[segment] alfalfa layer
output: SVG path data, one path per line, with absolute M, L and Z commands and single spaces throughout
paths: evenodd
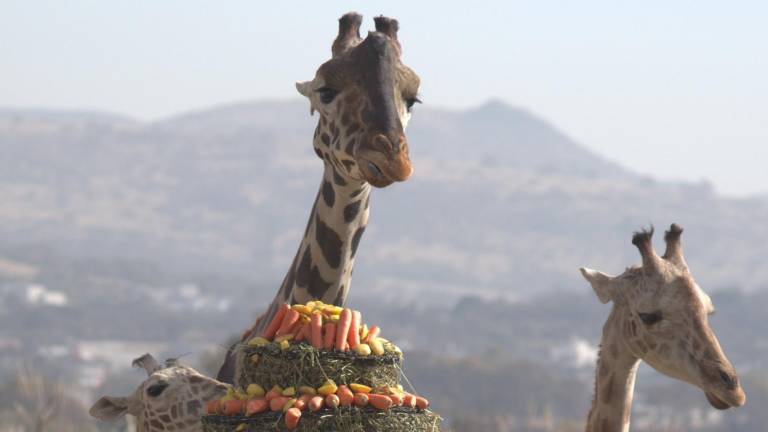
M 283 350 L 276 344 L 271 343 L 263 346 L 250 346 L 243 344 L 237 348 L 237 373 L 235 377 L 235 387 L 245 388 L 252 383 L 258 383 L 267 390 L 277 384 L 282 387 L 295 386 L 309 386 L 317 388 L 329 378 L 339 384 L 359 383 L 373 387 L 380 386 L 398 386 L 402 357 L 395 353 L 387 353 L 383 355 L 362 356 L 353 352 L 346 352 L 319 350 L 305 343 L 293 344 Z
M 440 432 L 440 417 L 429 410 L 420 410 L 404 407 L 397 407 L 384 411 L 362 408 L 346 407 L 333 410 L 323 410 L 316 413 L 303 412 L 297 427 L 292 431 L 299 432 L 335 432 L 339 431 L 350 432 Z M 283 420 L 283 414 L 279 412 L 268 412 L 251 417 L 235 416 L 223 416 L 207 415 L 202 418 L 203 432 L 233 432 L 238 429 L 245 432 L 288 431 Z

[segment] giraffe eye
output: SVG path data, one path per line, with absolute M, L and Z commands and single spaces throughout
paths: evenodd
M 338 91 L 328 87 L 323 87 L 317 90 L 317 92 L 319 95 L 320 99 L 323 104 L 330 104 L 335 98 L 338 94 Z
M 641 320 L 644 324 L 649 326 L 654 324 L 658 322 L 662 319 L 662 316 L 660 312 L 653 312 L 651 313 L 640 313 L 638 314 Z
M 422 101 L 417 97 L 413 97 L 409 98 L 406 98 L 405 101 L 408 113 L 409 111 L 410 113 L 413 107 L 416 103 L 422 103 Z
M 147 389 L 147 394 L 152 397 L 157 397 L 170 385 L 166 382 L 159 382 L 155 384 L 154 384 L 148 388 Z

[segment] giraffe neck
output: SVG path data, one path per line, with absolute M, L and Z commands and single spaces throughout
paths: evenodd
M 341 177 L 332 165 L 325 161 L 323 178 L 302 239 L 297 252 L 280 288 L 267 313 L 266 319 L 260 320 L 258 332 L 267 326 L 280 304 L 287 302 L 292 304 L 305 302 L 318 299 L 324 302 L 341 306 L 345 303 L 350 284 L 356 251 L 368 220 L 370 184 Z
M 629 352 L 619 338 L 620 330 L 614 324 L 616 320 L 613 312 L 604 326 L 600 353 L 598 357 L 596 375 L 595 392 L 588 418 L 586 432 L 629 432 L 631 409 L 636 375 L 639 364 L 639 359 Z

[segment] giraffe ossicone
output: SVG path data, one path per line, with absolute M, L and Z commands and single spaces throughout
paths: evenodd
M 665 234 L 666 250 L 662 256 L 657 255 L 652 244 L 653 228 L 634 233 L 632 242 L 641 253 L 642 266 L 630 267 L 623 274 L 614 277 L 592 269 L 581 268 L 581 274 L 590 282 L 601 303 L 613 302 L 612 310 L 603 328 L 600 352 L 597 363 L 594 400 L 587 419 L 587 431 L 628 431 L 636 372 L 641 359 L 663 374 L 701 388 L 712 407 L 720 409 L 742 406 L 747 400 L 734 368 L 723 352 L 716 336 L 708 324 L 708 317 L 715 311 L 711 299 L 696 283 L 684 259 L 681 238 L 682 228 L 675 223 Z
M 230 387 L 225 384 L 201 374 L 193 368 L 181 365 L 176 359 L 169 359 L 162 365 L 148 353 L 132 361 L 132 366 L 143 368 L 147 373 L 147 379 L 143 381 L 131 395 L 126 397 L 102 396 L 89 410 L 90 415 L 101 420 L 113 420 L 128 414 L 136 416 L 137 432 L 156 432 L 165 431 L 188 432 L 202 432 L 200 420 L 207 402 L 219 398 L 225 394 Z
M 309 100 L 311 114 L 317 112 L 319 117 L 313 138 L 313 149 L 323 163 L 323 177 L 304 234 L 294 259 L 273 301 L 252 327 L 243 334 L 242 339 L 261 333 L 283 303 L 305 303 L 314 299 L 340 306 L 345 304 L 350 287 L 355 255 L 368 222 L 371 187 L 383 188 L 408 179 L 413 173 L 408 144 L 404 131 L 409 121 L 413 105 L 418 102 L 419 76 L 401 60 L 402 48 L 398 39 L 399 24 L 395 19 L 379 16 L 374 19 L 375 30 L 368 33 L 365 39 L 360 37 L 361 15 L 350 11 L 339 19 L 338 35 L 332 44 L 332 57 L 318 68 L 312 80 L 296 83 L 297 91 Z M 236 365 L 233 345 L 217 376 L 219 380 L 230 383 L 234 382 Z

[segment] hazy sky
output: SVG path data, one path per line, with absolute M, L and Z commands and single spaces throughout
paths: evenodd
M 113 111 L 144 119 L 153 119 L 192 109 L 240 100 L 295 97 L 293 81 L 311 79 L 317 66 L 328 58 L 339 15 L 353 9 L 365 15 L 364 29 L 372 28 L 372 17 L 382 13 L 399 19 L 405 60 L 422 76 L 422 99 L 431 106 L 462 108 L 473 107 L 492 97 L 534 111 L 594 151 L 633 169 L 666 179 L 711 180 L 719 191 L 734 195 L 768 192 L 768 1 L 540 1 L 438 2 L 393 0 L 358 2 L 135 0 L 121 2 L 100 0 L 14 1 L 0 0 L 0 106 L 100 109 Z

